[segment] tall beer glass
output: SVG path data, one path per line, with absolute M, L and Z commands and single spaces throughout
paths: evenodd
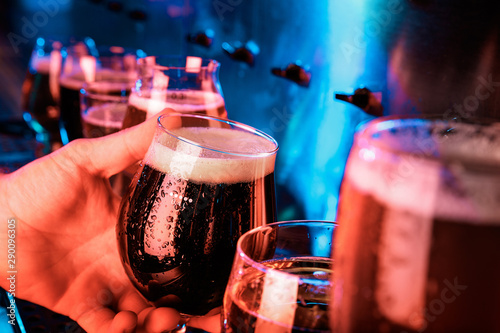
M 470 119 L 447 120 L 437 117 L 381 118 L 370 123 L 358 132 L 347 163 L 342 187 L 338 218 L 339 228 L 335 241 L 334 304 L 332 308 L 332 328 L 336 332 L 497 332 L 500 326 L 498 318 L 500 309 L 500 123 Z
M 119 248 L 125 269 L 134 284 L 145 297 L 157 305 L 173 307 L 187 315 L 204 315 L 221 304 L 226 284 L 229 276 L 238 238 L 245 232 L 255 227 L 275 221 L 274 161 L 278 147 L 276 141 L 264 133 L 245 125 L 224 119 L 200 115 L 185 115 L 172 113 L 159 118 L 155 137 L 122 202 L 117 229 Z
M 332 241 L 336 224 L 328 221 L 288 221 L 274 223 L 254 229 L 244 234 L 239 240 L 231 274 L 225 295 L 222 322 L 223 331 L 228 333 L 267 332 L 329 332 L 328 307 L 330 302 L 331 276 L 333 269 L 333 262 L 331 258 Z
M 220 64 L 214 60 L 191 56 L 150 56 L 138 60 L 138 81 L 131 94 L 129 101 L 129 107 L 122 127 L 127 128 L 140 123 L 166 108 L 170 108 L 180 113 L 190 113 L 203 114 L 211 116 L 227 118 L 222 91 L 218 76 Z

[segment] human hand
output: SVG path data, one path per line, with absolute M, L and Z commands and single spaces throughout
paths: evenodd
M 76 140 L 52 154 L 39 159 L 8 175 L 0 175 L 0 213 L 4 221 L 15 218 L 16 270 L 16 289 L 15 296 L 39 304 L 73 319 L 87 332 L 159 332 L 174 328 L 180 320 L 179 312 L 169 308 L 155 308 L 138 293 L 126 275 L 121 263 L 116 243 L 115 228 L 121 198 L 113 193 L 108 178 L 135 163 L 144 156 L 152 140 L 156 123 L 156 116 L 140 125 L 102 138 Z M 210 331 L 219 331 L 218 316 L 205 319 L 199 317 L 191 324 Z M 1 275 L 7 273 L 7 248 L 0 252 Z M 0 231 L 1 244 L 7 244 L 7 227 Z M 0 285 L 6 287 L 7 280 L 3 277 Z

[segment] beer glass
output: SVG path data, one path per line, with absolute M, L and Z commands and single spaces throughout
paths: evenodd
M 442 117 L 399 117 L 380 118 L 369 123 L 357 133 L 347 164 L 341 190 L 338 218 L 339 227 L 335 241 L 335 264 L 332 315 L 332 330 L 338 332 L 497 332 L 499 328 L 500 263 L 500 123 L 472 118 L 447 120 Z
M 61 141 L 59 131 L 59 78 L 64 56 L 64 48 L 81 42 L 83 41 L 73 38 L 38 37 L 37 39 L 30 58 L 27 72 L 22 86 L 21 103 L 23 113 L 23 117 L 31 128 L 35 131 L 38 141 L 44 143 L 47 148 L 47 153 L 55 149 L 59 146 Z
M 262 132 L 243 124 L 228 120 L 204 115 L 172 113 L 159 117 L 155 137 L 121 204 L 117 229 L 119 249 L 125 269 L 137 289 L 150 301 L 157 305 L 174 307 L 186 316 L 203 315 L 221 305 L 225 287 L 229 276 L 238 238 L 247 230 L 275 221 L 274 163 L 278 147 L 276 141 Z
M 289 221 L 274 223 L 251 230 L 239 238 L 231 275 L 225 292 L 222 322 L 223 331 L 236 333 L 255 332 L 329 332 L 328 308 L 330 296 L 333 262 L 331 258 L 332 240 L 336 227 L 336 223 L 325 221 Z
M 123 127 L 127 128 L 140 123 L 166 108 L 170 108 L 179 113 L 192 113 L 227 118 L 222 91 L 218 76 L 220 64 L 214 60 L 191 56 L 150 56 L 138 60 L 138 67 L 139 77 L 130 97 L 128 110 Z
M 83 132 L 83 136 L 87 138 L 92 138 L 99 137 L 111 134 L 121 130 L 124 118 L 126 113 L 128 102 L 128 96 L 130 93 L 131 85 L 126 83 L 116 82 L 98 81 L 84 85 L 80 92 L 80 99 L 81 119 Z
M 69 48 L 66 50 L 67 54 L 60 79 L 60 120 L 61 138 L 64 145 L 75 139 L 83 137 L 83 132 L 80 114 L 80 102 L 79 91 L 83 88 L 84 84 L 92 82 L 106 82 L 111 84 L 122 83 L 133 86 L 137 78 L 137 70 L 136 63 L 138 57 L 144 56 L 142 50 L 134 50 L 128 49 L 118 46 L 101 46 L 90 52 L 84 48 Z
M 123 122 L 123 128 L 128 128 L 138 124 L 155 115 L 166 108 L 170 108 L 179 113 L 192 113 L 227 118 L 223 96 L 218 76 L 220 64 L 214 60 L 191 56 L 149 56 L 137 60 L 138 78 L 130 96 L 128 109 Z M 138 166 L 134 165 L 126 169 L 118 176 L 123 184 L 129 184 Z

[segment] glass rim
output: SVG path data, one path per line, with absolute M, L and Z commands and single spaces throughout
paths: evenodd
M 335 229 L 338 225 L 337 221 L 323 220 L 290 220 L 286 221 L 279 221 L 260 226 L 250 230 L 246 232 L 239 238 L 237 242 L 236 253 L 245 263 L 258 270 L 262 272 L 272 271 L 276 271 L 276 269 L 267 266 L 261 263 L 254 260 L 246 253 L 242 250 L 241 246 L 244 239 L 252 235 L 260 232 L 265 229 L 270 227 L 274 228 L 282 226 L 294 226 L 307 224 L 311 225 L 324 226 L 331 226 Z M 297 276 L 302 279 L 302 277 L 299 273 Z
M 213 67 L 212 70 L 214 71 L 220 67 L 220 62 L 214 59 L 195 56 L 194 55 L 190 57 L 201 58 L 202 62 L 200 69 L 207 69 L 211 63 Z M 178 65 L 171 66 L 160 63 L 158 63 L 151 66 L 154 70 L 188 70 L 195 67 L 180 66 Z M 159 55 L 157 56 L 150 56 L 156 59 L 165 61 L 178 61 L 191 56 L 176 55 Z M 137 59 L 139 61 L 148 57 Z
M 80 96 L 83 98 L 90 98 L 99 101 L 107 101 L 117 103 L 128 103 L 129 97 L 129 95 L 114 95 L 106 93 L 92 92 L 88 90 L 87 90 L 84 85 L 79 91 Z M 125 83 L 122 84 L 125 88 L 128 85 Z
M 258 157 L 265 157 L 275 155 L 279 148 L 278 142 L 270 135 L 260 130 L 248 125 L 235 121 L 224 118 L 198 114 L 189 114 L 173 112 L 172 113 L 164 114 L 158 117 L 157 122 L 159 126 L 165 133 L 178 140 L 197 147 L 219 153 L 236 156 L 257 158 Z M 219 149 L 211 148 L 180 136 L 174 133 L 169 129 L 162 125 L 162 120 L 170 117 L 182 117 L 203 119 L 215 121 L 229 125 L 232 127 L 236 127 L 240 129 L 258 136 L 270 142 L 275 146 L 273 150 L 265 152 L 253 153 L 240 153 L 232 151 L 227 151 Z
M 485 125 L 500 124 L 500 120 L 486 117 L 473 117 L 461 118 L 459 117 L 447 118 L 441 114 L 414 114 L 412 115 L 392 115 L 379 117 L 365 122 L 360 125 L 356 131 L 353 147 L 360 149 L 373 147 L 389 154 L 404 156 L 419 156 L 425 160 L 432 161 L 443 161 L 442 156 L 435 156 L 425 151 L 419 152 L 400 149 L 384 142 L 373 140 L 373 136 L 391 128 L 396 128 L 402 126 L 394 126 L 400 123 L 411 124 L 419 126 L 432 123 L 455 124 Z

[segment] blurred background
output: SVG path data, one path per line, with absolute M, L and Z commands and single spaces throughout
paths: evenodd
M 354 0 L 348 1 L 326 0 L 207 0 L 1 0 L 0 5 L 0 145 L 0 164 L 7 173 L 38 156 L 36 141 L 24 125 L 21 93 L 30 55 L 38 37 L 55 36 L 91 37 L 99 45 L 114 45 L 141 49 L 149 55 L 174 54 L 191 55 L 215 59 L 221 63 L 220 79 L 229 118 L 251 125 L 272 135 L 280 145 L 275 169 L 279 220 L 300 219 L 335 220 L 340 185 L 345 164 L 356 128 L 364 122 L 381 115 L 423 113 L 441 114 L 445 118 L 465 119 L 475 115 L 500 118 L 499 3 L 487 1 L 419 0 Z M 39 327 L 39 332 L 78 330 L 64 320 L 61 327 Z M 12 134 L 18 135 L 14 144 L 10 139 Z M 30 316 L 29 303 L 23 311 Z
M 285 1 L 247 0 L 4 0 L 0 5 L 0 81 L 0 120 L 3 124 L 22 119 L 21 90 L 31 51 L 39 36 L 59 36 L 92 37 L 98 45 L 115 45 L 141 49 L 150 55 L 171 54 L 192 55 L 216 59 L 221 63 L 220 78 L 229 118 L 257 127 L 276 138 L 280 146 L 276 168 L 276 175 L 279 219 L 335 219 L 339 188 L 345 163 L 356 127 L 361 123 L 383 113 L 378 105 L 375 112 L 366 104 L 380 103 L 384 114 L 439 113 L 446 117 L 467 117 L 473 114 L 498 117 L 499 88 L 500 84 L 499 63 L 498 5 L 487 1 L 415 0 L 366 1 L 302 0 Z M 358 88 L 369 88 L 376 100 L 356 102 L 351 96 Z M 14 157 L 2 154 L 4 162 Z

